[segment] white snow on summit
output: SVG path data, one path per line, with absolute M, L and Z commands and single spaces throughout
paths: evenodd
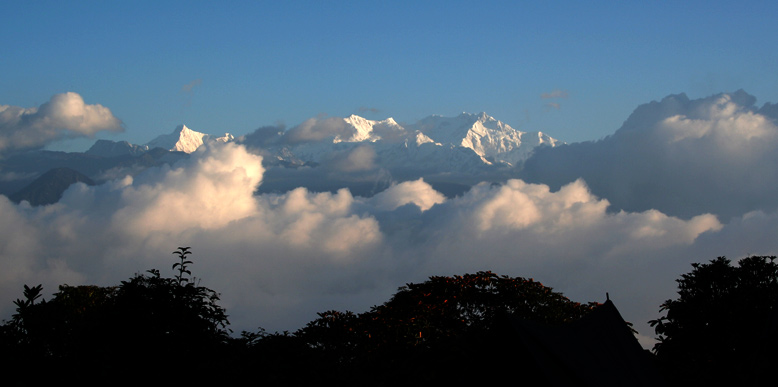
M 148 148 L 151 149 L 158 147 L 168 150 L 188 153 L 192 153 L 204 143 L 210 140 L 221 142 L 229 142 L 234 140 L 234 137 L 228 133 L 221 137 L 216 137 L 189 129 L 186 125 L 179 125 L 171 134 L 161 135 L 147 143 Z
M 379 121 L 371 120 L 355 115 L 344 118 L 331 118 L 322 127 L 313 121 L 297 132 L 295 140 L 264 145 L 278 160 L 296 160 L 302 162 L 321 162 L 328 159 L 332 153 L 348 151 L 357 146 L 369 145 L 385 166 L 402 165 L 424 162 L 464 163 L 470 165 L 464 169 L 471 169 L 473 162 L 486 165 L 501 164 L 515 165 L 528 158 L 534 148 L 541 145 L 554 146 L 559 141 L 541 132 L 522 132 L 484 113 L 474 114 L 463 113 L 455 117 L 429 116 L 412 125 L 401 125 L 391 118 Z M 192 130 L 184 125 L 180 125 L 172 133 L 159 136 L 145 145 L 150 149 L 159 147 L 172 151 L 191 153 L 207 141 L 230 142 L 235 138 L 228 133 L 220 138 Z M 464 155 L 472 151 L 472 157 Z M 279 131 L 278 136 L 285 136 Z M 456 148 L 456 156 L 452 153 Z M 459 156 L 460 151 L 466 152 Z
M 423 119 L 409 127 L 423 133 L 438 143 L 465 147 L 470 149 L 483 158 L 515 164 L 526 159 L 534 148 L 541 145 L 555 146 L 559 141 L 541 132 L 522 132 L 482 112 L 478 114 L 463 113 L 456 117 L 445 117 L 434 115 Z
M 526 159 L 537 146 L 556 146 L 557 140 L 541 132 L 522 132 L 484 113 L 476 114 L 464 113 L 456 117 L 429 116 L 412 125 L 401 125 L 391 118 L 380 121 L 371 120 L 355 115 L 344 118 L 333 118 L 318 122 L 312 120 L 303 126 L 293 128 L 295 141 L 268 142 L 264 147 L 278 159 L 298 164 L 306 162 L 320 163 L 329 159 L 333 155 L 351 151 L 357 147 L 369 146 L 373 151 L 380 165 L 387 168 L 403 167 L 428 168 L 431 164 L 442 163 L 452 170 L 477 170 L 483 166 L 516 165 Z
M 356 115 L 351 115 L 350 117 L 344 118 L 344 122 L 355 130 L 355 134 L 350 138 L 341 140 L 347 142 L 360 142 L 367 141 L 374 142 L 380 140 L 391 142 L 398 142 L 406 138 L 406 130 L 401 126 L 392 118 L 387 118 L 386 120 L 378 121 L 369 120 Z

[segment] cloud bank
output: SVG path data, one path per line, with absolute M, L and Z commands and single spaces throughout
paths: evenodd
M 668 214 L 687 218 L 703 213 L 713 213 L 725 220 L 755 210 L 775 211 L 778 207 L 778 185 L 774 182 L 778 167 L 778 155 L 774 151 L 778 146 L 778 131 L 775 105 L 766 104 L 761 108 L 755 107 L 755 98 L 742 91 L 693 100 L 683 94 L 675 95 L 638 107 L 617 132 L 599 141 L 569 144 L 555 148 L 538 149 L 535 155 L 526 161 L 520 176 L 527 181 L 546 184 L 554 189 L 582 177 L 595 194 L 610 201 L 614 210 L 641 211 L 656 209 Z
M 5 316 L 10 314 L 11 301 L 24 284 L 42 283 L 53 293 L 57 284 L 94 283 L 108 285 L 150 268 L 167 269 L 172 262 L 171 253 L 177 246 L 193 246 L 194 271 L 203 284 L 219 291 L 237 329 L 295 329 L 314 318 L 316 312 L 335 308 L 361 311 L 386 300 L 399 285 L 434 275 L 489 270 L 504 274 L 537 278 L 579 300 L 601 300 L 605 291 L 631 297 L 643 291 L 642 271 L 634 269 L 654 264 L 669 251 L 688 249 L 704 234 L 721 232 L 725 227 L 713 215 L 700 215 L 685 221 L 656 211 L 607 213 L 608 201 L 595 197 L 581 179 L 552 192 L 547 186 L 512 179 L 502 184 L 480 184 L 461 197 L 447 199 L 421 179 L 397 184 L 370 198 L 354 197 L 346 188 L 334 193 L 312 193 L 301 187 L 281 194 L 253 195 L 264 174 L 260 156 L 249 153 L 243 145 L 212 143 L 171 167 L 152 168 L 139 175 L 92 187 L 77 183 L 67 191 L 60 202 L 44 207 L 16 206 L 0 196 L 0 209 L 3 213 L 0 262 L 6 269 L 0 278 Z M 626 308 L 626 312 L 647 321 L 646 311 Z M 652 304 L 639 306 L 653 312 L 662 298 L 651 298 Z
M 53 141 L 65 138 L 84 137 L 90 137 L 100 131 L 123 131 L 121 121 L 113 115 L 109 109 L 99 104 L 90 105 L 85 103 L 82 97 L 78 93 L 68 92 L 55 95 L 47 102 L 36 108 L 25 108 L 14 106 L 0 105 L 0 152 L 40 148 Z

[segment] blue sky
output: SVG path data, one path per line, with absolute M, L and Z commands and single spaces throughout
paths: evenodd
M 4 3 L 5 20 L 0 30 L 5 48 L 0 60 L 0 104 L 27 107 L 39 106 L 56 93 L 77 92 L 90 104 L 103 104 L 125 123 L 124 134 L 99 134 L 103 138 L 143 143 L 183 123 L 201 132 L 244 134 L 264 125 L 283 123 L 290 127 L 316 115 L 345 116 L 356 113 L 371 119 L 395 118 L 398 122 L 413 122 L 431 114 L 450 116 L 463 112 L 485 112 L 523 131 L 541 130 L 566 142 L 595 140 L 614 132 L 638 105 L 685 91 L 692 99 L 743 88 L 763 102 L 778 102 L 778 51 L 774 42 L 776 6 L 773 2 L 528 2 L 294 2 L 174 2 L 37 1 Z M 544 99 L 544 94 L 565 96 Z

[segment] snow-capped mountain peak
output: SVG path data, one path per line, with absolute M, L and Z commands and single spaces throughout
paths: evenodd
M 538 145 L 544 145 L 553 146 L 551 147 L 557 146 L 557 144 L 561 143 L 560 141 L 542 132 L 538 131 L 537 134 L 538 141 Z
M 212 137 L 206 134 L 206 138 L 203 139 L 206 141 L 210 141 L 221 142 L 225 143 L 228 142 L 232 142 L 236 139 L 235 138 L 232 134 L 228 133 L 225 133 L 224 136 L 220 137 Z
M 343 120 L 355 130 L 354 135 L 350 138 L 341 140 L 348 142 L 359 142 L 369 140 L 371 140 L 373 130 L 373 126 L 378 122 L 376 121 L 372 121 L 353 114 Z
M 149 149 L 159 147 L 168 150 L 188 153 L 192 153 L 204 143 L 210 140 L 221 142 L 229 142 L 234 140 L 234 136 L 228 133 L 221 137 L 213 137 L 210 135 L 192 130 L 183 124 L 175 128 L 171 134 L 161 135 L 146 144 Z
M 338 125 L 338 133 L 318 141 L 308 141 L 296 143 L 287 142 L 271 152 L 277 152 L 281 160 L 292 156 L 297 164 L 304 162 L 318 163 L 331 161 L 331 153 L 345 154 L 359 147 L 364 150 L 366 145 L 390 169 L 399 165 L 420 164 L 413 168 L 429 164 L 430 160 L 441 158 L 455 170 L 475 169 L 476 164 L 494 166 L 510 164 L 516 165 L 526 159 L 537 146 L 556 146 L 556 140 L 540 132 L 527 133 L 517 130 L 482 111 L 477 114 L 463 113 L 455 117 L 429 116 L 412 125 L 401 125 L 391 118 L 380 121 L 371 120 L 355 115 L 339 119 L 344 126 Z M 330 124 L 338 123 L 330 120 Z M 463 165 L 455 167 L 457 163 Z
M 502 161 L 515 164 L 527 158 L 533 148 L 541 144 L 555 146 L 556 140 L 539 132 L 529 134 L 515 129 L 483 112 L 477 114 L 463 113 L 456 117 L 444 117 L 436 115 L 427 117 L 410 127 L 419 131 L 430 137 L 433 141 L 443 144 L 450 144 L 471 149 L 481 157 Z
M 367 141 L 374 142 L 380 140 L 392 142 L 398 142 L 407 138 L 406 129 L 401 126 L 391 117 L 381 121 L 369 120 L 353 114 L 343 120 L 356 131 L 351 138 L 339 140 L 349 142 L 358 142 Z

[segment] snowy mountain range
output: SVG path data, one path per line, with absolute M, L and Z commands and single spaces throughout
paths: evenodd
M 191 153 L 208 141 L 227 142 L 234 141 L 234 136 L 228 133 L 220 137 L 213 136 L 192 130 L 185 125 L 179 125 L 172 133 L 161 135 L 143 145 L 131 144 L 125 141 L 98 140 L 91 148 L 85 152 L 88 154 L 105 157 L 112 157 L 128 155 L 132 155 L 136 156 L 142 154 L 151 149 L 158 148 L 164 149 L 168 151 L 177 152 Z
M 514 165 L 526 159 L 534 148 L 541 145 L 556 146 L 557 140 L 541 132 L 521 132 L 483 112 L 478 114 L 463 113 L 456 117 L 430 116 L 409 127 L 428 136 L 437 143 L 444 144 L 451 144 L 471 149 L 477 154 L 487 160 L 494 160 L 508 163 Z
M 522 132 L 484 113 L 474 114 L 463 113 L 455 117 L 430 116 L 412 124 L 401 124 L 390 118 L 378 121 L 354 115 L 344 118 L 315 118 L 288 130 L 272 127 L 259 129 L 254 133 L 236 138 L 228 132 L 219 137 L 196 131 L 182 125 L 141 145 L 120 141 L 99 140 L 85 153 L 73 153 L 37 151 L 3 161 L 0 166 L 5 178 L 0 187 L 0 194 L 11 195 L 51 169 L 66 167 L 81 173 L 99 183 L 129 174 L 134 175 L 151 166 L 174 162 L 191 153 L 209 141 L 242 143 L 251 151 L 262 155 L 267 171 L 258 192 L 275 192 L 300 186 L 319 191 L 348 187 L 357 195 L 372 195 L 397 182 L 421 178 L 435 185 L 455 188 L 440 190 L 455 195 L 483 180 L 500 180 L 514 173 L 514 168 L 528 158 L 534 149 L 541 146 L 555 147 L 559 141 L 541 132 Z
M 414 124 L 402 126 L 391 118 L 380 121 L 369 120 L 355 115 L 336 121 L 327 120 L 305 127 L 309 131 L 315 131 L 319 123 L 321 131 L 329 131 L 330 136 L 316 136 L 317 141 L 285 141 L 296 128 L 286 133 L 280 133 L 274 138 L 265 138 L 262 143 L 252 145 L 270 151 L 273 156 L 284 159 L 293 156 L 304 162 L 319 162 L 334 150 L 343 150 L 362 145 L 370 145 L 377 154 L 386 156 L 382 161 L 390 165 L 425 161 L 430 162 L 429 157 L 433 154 L 450 151 L 457 148 L 468 149 L 475 160 L 462 162 L 489 165 L 498 164 L 514 166 L 527 158 L 536 146 L 557 146 L 557 140 L 541 132 L 522 132 L 484 113 L 476 114 L 463 113 L 456 117 L 430 116 Z
M 477 160 L 476 164 L 502 164 L 515 165 L 526 159 L 536 146 L 556 146 L 559 141 L 541 132 L 522 132 L 484 113 L 475 114 L 463 113 L 455 117 L 430 116 L 412 124 L 403 126 L 391 118 L 379 121 L 371 120 L 355 115 L 340 119 L 330 119 L 314 122 L 305 128 L 308 137 L 292 139 L 290 134 L 301 126 L 296 127 L 287 132 L 280 131 L 271 137 L 265 136 L 261 142 L 248 144 L 262 149 L 276 159 L 302 164 L 308 162 L 319 163 L 334 151 L 342 151 L 364 144 L 372 146 L 375 152 L 386 156 L 384 161 L 399 164 L 414 161 L 407 158 L 426 158 L 433 154 L 456 148 L 470 149 Z M 218 137 L 192 130 L 185 125 L 180 125 L 172 133 L 161 135 L 143 145 L 137 145 L 100 139 L 86 153 L 106 157 L 130 154 L 136 155 L 157 147 L 176 152 L 191 153 L 208 141 L 227 142 L 236 141 L 235 137 L 228 133 Z M 412 151 L 408 148 L 420 148 Z

